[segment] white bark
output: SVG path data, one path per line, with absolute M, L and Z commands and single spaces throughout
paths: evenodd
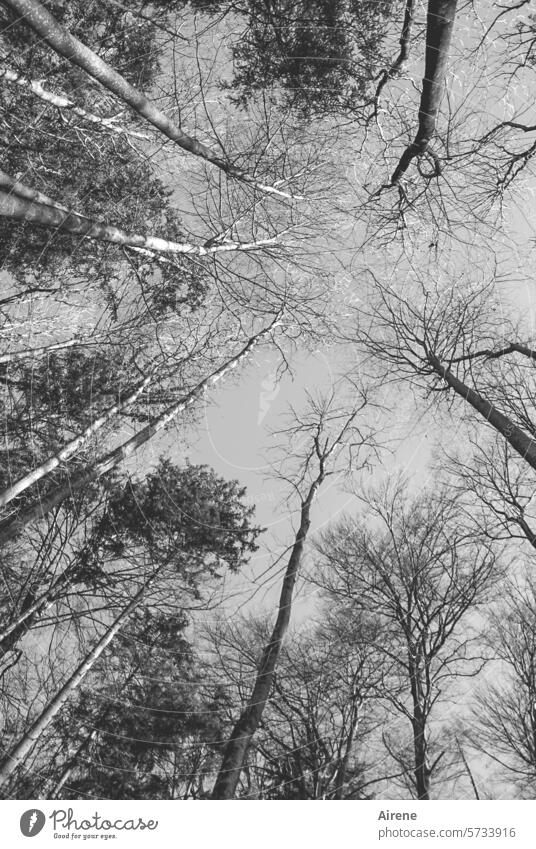
M 215 244 L 197 245 L 190 243 L 179 243 L 159 237 L 128 233 L 120 228 L 94 220 L 66 207 L 0 172 L 0 187 L 11 183 L 10 194 L 0 190 L 0 216 L 30 222 L 56 230 L 61 230 L 80 236 L 115 244 L 140 251 L 153 257 L 160 252 L 181 255 L 210 256 L 219 253 L 255 250 L 277 244 L 277 238 L 273 237 L 245 243 L 230 241 Z M 32 195 L 36 196 L 35 200 L 30 199 Z
M 0 494 L 0 507 L 4 507 L 16 497 L 28 489 L 44 477 L 56 469 L 62 463 L 68 460 L 80 449 L 86 445 L 93 436 L 117 415 L 135 402 L 149 385 L 154 378 L 154 372 L 151 372 L 138 386 L 123 399 L 106 410 L 102 415 L 98 417 L 76 437 L 70 441 L 57 453 L 49 457 L 42 463 L 30 472 L 19 479 Z
M 34 505 L 22 510 L 19 514 L 7 520 L 0 525 L 0 546 L 17 535 L 27 525 L 42 518 L 65 499 L 81 489 L 88 483 L 99 478 L 116 467 L 131 456 L 189 406 L 193 404 L 208 388 L 220 380 L 230 371 L 239 365 L 249 354 L 252 349 L 262 338 L 270 333 L 280 322 L 281 313 L 278 313 L 271 323 L 258 333 L 251 337 L 238 354 L 233 357 L 200 382 L 188 393 L 147 424 L 144 428 L 96 462 L 90 467 L 74 475 L 64 483 L 56 487 L 50 492 L 41 496 Z
M 36 0 L 4 0 L 4 4 L 20 16 L 26 24 L 59 54 L 82 69 L 134 110 L 140 116 L 157 128 L 161 133 L 184 150 L 211 163 L 229 175 L 249 184 L 263 192 L 287 198 L 293 196 L 274 187 L 259 183 L 252 177 L 217 152 L 186 133 L 141 92 L 133 86 L 113 68 L 74 36 L 64 27 Z
M 45 90 L 40 80 L 29 80 L 8 68 L 0 68 L 0 77 L 19 86 L 30 90 L 37 97 L 55 107 L 68 110 L 85 120 L 118 134 L 130 136 L 142 140 L 150 140 L 150 136 L 116 124 L 116 118 L 104 118 L 89 112 L 76 104 L 64 94 L 56 94 Z
M 53 352 L 79 346 L 82 347 L 96 345 L 99 343 L 94 339 L 75 338 L 62 342 L 14 351 L 6 354 L 0 355 L 0 364 L 7 364 L 24 359 L 34 358 L 36 356 L 46 355 Z
M 96 661 L 107 647 L 113 640 L 125 622 L 141 601 L 148 587 L 155 577 L 156 572 L 143 586 L 128 605 L 124 608 L 107 631 L 90 652 L 56 695 L 48 704 L 21 740 L 16 745 L 5 759 L 0 767 L 0 784 L 3 784 L 24 760 L 31 751 L 41 735 L 47 728 L 69 698 L 84 679 Z

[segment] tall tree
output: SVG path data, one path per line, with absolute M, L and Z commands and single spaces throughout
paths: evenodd
M 251 350 L 261 339 L 269 334 L 280 321 L 277 315 L 269 325 L 251 337 L 240 351 L 203 379 L 192 389 L 158 414 L 149 420 L 148 424 L 116 447 L 99 457 L 90 465 L 77 471 L 64 482 L 51 487 L 49 491 L 35 503 L 23 508 L 17 515 L 6 519 L 0 529 L 0 542 L 4 543 L 16 536 L 29 524 L 42 518 L 65 499 L 116 468 L 131 456 L 200 397 L 207 388 L 215 383 L 247 357 Z
M 175 611 L 196 599 L 201 603 L 210 588 L 210 583 L 221 577 L 222 569 L 238 571 L 256 548 L 255 541 L 261 530 L 250 523 L 253 509 L 243 504 L 244 491 L 235 483 L 218 478 L 209 468 L 189 466 L 182 470 L 164 460 L 145 480 L 117 483 L 100 514 L 96 514 L 94 531 L 81 545 L 67 576 L 70 585 L 87 583 L 100 573 L 103 584 L 98 605 L 93 604 L 87 612 L 88 618 L 97 610 L 105 611 L 96 643 L 45 706 L 6 756 L 2 775 L 6 780 L 25 758 L 59 712 L 89 674 L 95 663 L 126 621 L 141 606 L 161 611 L 160 636 L 165 637 L 165 620 Z M 24 621 L 29 627 L 38 625 L 39 609 Z M 140 586 L 139 590 L 132 599 L 132 586 Z M 61 604 L 61 595 L 53 601 Z M 171 693 L 175 684 L 171 678 Z
M 277 614 L 269 640 L 264 647 L 259 661 L 252 691 L 235 724 L 224 751 L 222 762 L 212 793 L 212 799 L 229 799 L 234 798 L 250 744 L 258 728 L 273 685 L 275 673 L 285 636 L 289 626 L 294 592 L 311 524 L 311 511 L 319 489 L 328 477 L 341 470 L 341 456 L 345 455 L 347 470 L 352 467 L 352 459 L 357 459 L 360 450 L 370 446 L 372 439 L 366 428 L 362 430 L 359 418 L 368 401 L 364 393 L 351 413 L 337 408 L 335 396 L 319 402 L 311 401 L 310 408 L 304 417 L 297 417 L 290 429 L 290 436 L 302 440 L 306 437 L 297 456 L 297 468 L 292 478 L 294 492 L 299 500 L 299 525 L 292 544 L 281 588 Z M 284 479 L 289 480 L 289 470 L 283 467 L 281 473 Z
M 393 664 L 395 686 L 386 695 L 395 711 L 401 714 L 411 726 L 411 755 L 395 749 L 386 738 L 388 748 L 411 781 L 415 798 L 425 800 L 431 799 L 433 779 L 446 750 L 440 743 L 432 744 L 430 722 L 439 700 L 456 677 L 476 674 L 483 665 L 477 653 L 470 655 L 474 640 L 470 635 L 468 618 L 489 596 L 489 590 L 500 574 L 497 558 L 490 545 L 476 536 L 463 524 L 461 510 L 443 493 L 425 493 L 417 499 L 408 498 L 401 483 L 382 494 L 368 494 L 369 508 L 359 520 L 346 519 L 324 532 L 318 545 L 320 555 L 318 575 L 314 578 L 341 606 L 355 610 L 357 616 L 367 615 L 377 620 L 382 636 L 378 647 Z
M 324 608 L 320 622 L 292 629 L 290 638 L 282 648 L 271 697 L 267 704 L 257 733 L 250 746 L 237 794 L 237 798 L 283 799 L 336 799 L 365 798 L 375 782 L 374 766 L 366 762 L 365 742 L 381 718 L 377 703 L 386 666 L 383 656 L 374 648 L 373 623 L 352 621 L 335 610 L 332 618 Z M 244 617 L 237 622 L 220 622 L 210 630 L 210 642 L 216 661 L 211 664 L 217 679 L 221 679 L 230 699 L 238 699 L 248 690 L 262 646 L 269 639 L 270 623 L 266 618 Z
M 478 690 L 471 722 L 467 724 L 466 736 L 480 754 L 484 754 L 499 766 L 502 780 L 513 783 L 521 798 L 534 798 L 536 785 L 536 588 L 532 577 L 523 578 L 508 583 L 502 594 L 502 600 L 491 616 L 487 642 L 492 665 L 497 669 L 497 675 L 489 678 L 487 683 Z

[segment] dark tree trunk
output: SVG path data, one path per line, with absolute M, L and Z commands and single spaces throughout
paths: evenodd
M 456 14 L 457 0 L 429 0 L 428 5 L 425 62 L 425 67 L 420 105 L 418 115 L 418 130 L 414 140 L 403 153 L 391 178 L 391 184 L 396 185 L 405 173 L 414 158 L 426 152 L 435 133 L 436 123 L 443 91 L 448 63 L 451 38 Z M 436 175 L 439 175 L 439 166 L 436 160 Z
M 508 442 L 514 449 L 532 468 L 536 469 L 536 440 L 529 436 L 519 427 L 473 389 L 460 380 L 446 367 L 442 365 L 435 355 L 428 353 L 428 360 L 438 375 L 465 401 L 469 404 L 496 430 L 503 435 Z
M 277 618 L 270 639 L 264 650 L 258 669 L 254 687 L 246 706 L 234 727 L 224 753 L 223 759 L 211 797 L 213 799 L 230 799 L 234 798 L 249 746 L 261 720 L 273 684 L 274 674 L 280 653 L 283 639 L 289 625 L 294 588 L 303 552 L 304 546 L 310 527 L 310 510 L 316 491 L 322 482 L 324 476 L 322 471 L 312 485 L 306 499 L 302 502 L 300 524 L 288 563 L 281 591 Z

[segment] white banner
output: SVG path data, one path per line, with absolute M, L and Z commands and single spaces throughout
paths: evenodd
M 123 849 L 130 847 L 216 847 L 220 849 L 280 849 L 293 846 L 297 849 L 326 849 L 333 846 L 356 847 L 439 847 L 508 847 L 512 849 L 533 849 L 536 845 L 536 802 L 493 801 L 371 802 L 282 802 L 110 801 L 39 801 L 0 801 L 2 825 L 1 845 L 7 848 L 32 845 L 35 849 L 72 844 L 101 846 L 105 843 Z

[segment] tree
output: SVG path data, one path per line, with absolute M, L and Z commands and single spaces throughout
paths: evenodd
M 496 679 L 481 687 L 477 695 L 472 720 L 466 735 L 475 748 L 498 764 L 504 777 L 513 782 L 522 798 L 534 798 L 536 773 L 536 589 L 533 579 L 529 576 L 526 580 L 510 581 L 504 589 L 501 601 L 492 615 L 487 640 L 492 663 L 497 670 Z
M 250 746 L 237 794 L 238 798 L 287 799 L 334 799 L 367 798 L 366 788 L 374 784 L 370 774 L 371 765 L 364 762 L 363 744 L 381 719 L 375 709 L 385 668 L 382 656 L 374 647 L 369 623 L 346 620 L 337 610 L 332 618 L 323 610 L 320 622 L 293 629 L 281 651 L 271 696 L 266 705 L 258 731 Z M 215 658 L 212 667 L 232 700 L 242 698 L 256 669 L 258 657 L 271 632 L 268 619 L 249 616 L 232 623 L 221 621 L 209 633 L 211 648 Z
M 145 610 L 119 635 L 113 656 L 93 670 L 93 678 L 61 716 L 47 743 L 49 751 L 62 741 L 55 763 L 47 769 L 47 785 L 41 793 L 43 797 L 94 798 L 199 798 L 204 778 L 217 755 L 210 741 L 218 741 L 223 734 L 222 716 L 226 696 L 217 685 L 213 688 L 184 633 L 188 621 L 179 614 L 169 616 Z M 35 798 L 35 788 L 30 785 L 24 791 Z
M 146 256 L 154 257 L 157 252 L 176 254 L 190 254 L 196 256 L 209 256 L 214 253 L 241 250 L 253 250 L 275 244 L 276 238 L 272 237 L 248 244 L 240 244 L 227 239 L 222 243 L 196 245 L 185 242 L 181 243 L 155 236 L 129 233 L 109 224 L 90 219 L 48 198 L 44 200 L 32 199 L 36 192 L 0 171 L 0 187 L 9 188 L 10 193 L 0 191 L 0 215 L 10 219 L 28 221 L 50 229 L 69 232 L 81 237 L 86 237 L 139 250 Z
M 358 332 L 359 342 L 375 356 L 398 379 L 409 379 L 415 385 L 443 396 L 454 395 L 477 413 L 477 418 L 500 434 L 531 469 L 536 468 L 536 448 L 533 437 L 534 427 L 526 382 L 530 381 L 534 366 L 535 354 L 532 346 L 516 338 L 518 330 L 508 316 L 501 317 L 493 300 L 493 286 L 476 283 L 472 289 L 447 288 L 418 281 L 412 301 L 392 288 L 377 283 L 369 326 L 364 324 Z M 515 377 L 508 379 L 500 372 L 506 362 L 516 376 L 521 376 L 521 384 Z
M 250 552 L 256 551 L 255 540 L 261 530 L 250 523 L 254 508 L 248 508 L 241 502 L 246 492 L 233 481 L 227 482 L 207 467 L 190 465 L 181 468 L 164 459 L 141 480 L 116 475 L 107 481 L 99 502 L 93 504 L 81 529 L 75 526 L 62 543 L 68 549 L 63 567 L 58 569 L 53 562 L 33 574 L 30 579 L 21 570 L 11 583 L 11 593 L 20 595 L 13 609 L 7 610 L 0 634 L 0 649 L 4 652 L 12 650 L 32 627 L 43 627 L 42 616 L 52 606 L 64 605 L 71 593 L 88 589 L 93 598 L 90 610 L 98 602 L 106 606 L 131 579 L 135 580 L 140 563 L 165 563 L 173 561 L 194 591 L 200 575 L 217 575 L 222 566 L 238 572 Z M 78 502 L 77 507 L 82 512 L 85 508 Z
M 446 750 L 430 739 L 430 721 L 440 699 L 453 679 L 478 672 L 483 662 L 478 651 L 470 655 L 474 639 L 468 633 L 468 616 L 488 599 L 490 588 L 500 575 L 498 560 L 490 545 L 473 534 L 461 521 L 461 510 L 443 493 L 427 492 L 417 498 L 410 498 L 400 483 L 381 494 L 369 494 L 368 508 L 358 520 L 345 519 L 323 533 L 320 538 L 318 571 L 312 578 L 349 614 L 352 610 L 358 617 L 366 615 L 377 621 L 377 633 L 382 634 L 376 647 L 393 663 L 395 685 L 385 694 L 394 710 L 405 718 L 411 726 L 411 754 L 403 748 L 397 751 L 385 735 L 384 740 L 390 752 L 409 778 L 415 798 L 430 800 L 433 780 Z
M 270 638 L 264 647 L 259 661 L 252 691 L 235 724 L 224 751 L 222 762 L 212 793 L 212 799 L 229 799 L 234 797 L 251 741 L 259 726 L 272 686 L 284 638 L 289 626 L 294 592 L 311 523 L 311 510 L 318 491 L 328 476 L 332 475 L 340 468 L 341 456 L 345 452 L 348 465 L 352 469 L 352 460 L 359 455 L 359 449 L 369 446 L 372 439 L 371 434 L 361 430 L 358 421 L 359 415 L 367 404 L 367 395 L 363 392 L 359 404 L 349 413 L 336 407 L 334 395 L 319 402 L 310 399 L 310 408 L 304 417 L 297 416 L 289 431 L 290 438 L 299 439 L 303 445 L 297 456 L 297 469 L 290 478 L 288 469 L 282 468 L 283 479 L 290 483 L 299 500 L 299 524 L 285 569 L 279 600 L 278 611 Z
M 157 415 L 151 418 L 147 424 L 133 435 L 86 467 L 78 471 L 65 481 L 54 486 L 34 504 L 30 504 L 13 517 L 8 517 L 0 527 L 0 543 L 4 543 L 16 536 L 29 524 L 42 518 L 74 492 L 80 491 L 83 487 L 115 469 L 168 424 L 199 397 L 207 387 L 216 382 L 245 358 L 256 343 L 271 331 L 279 321 L 278 315 L 270 325 L 252 336 L 237 354 L 228 360 L 199 382 L 196 386 Z
M 216 151 L 186 133 L 140 91 L 58 22 L 37 0 L 6 0 L 6 4 L 10 10 L 23 17 L 25 25 L 29 26 L 59 54 L 85 71 L 133 109 L 135 113 L 153 125 L 170 140 L 186 151 L 209 162 L 231 176 L 251 183 L 262 191 L 277 195 L 289 196 L 277 188 L 260 184 L 256 180 Z
M 100 621 L 97 641 L 11 750 L 5 760 L 2 775 L 6 780 L 32 750 L 36 742 L 85 679 L 96 662 L 127 620 L 141 605 L 156 606 L 166 618 L 168 606 L 186 606 L 187 600 L 201 600 L 208 591 L 211 580 L 220 578 L 222 569 L 239 570 L 256 548 L 255 541 L 261 530 L 251 524 L 252 509 L 241 502 L 245 492 L 234 482 L 224 481 L 208 468 L 190 466 L 180 469 L 163 460 L 157 469 L 144 480 L 117 484 L 111 491 L 103 509 L 95 516 L 93 532 L 83 542 L 68 571 L 54 581 L 54 590 L 62 580 L 64 586 L 88 582 L 100 574 L 103 585 L 99 607 L 105 611 L 104 621 Z M 37 626 L 41 610 L 35 608 L 24 621 L 19 617 L 16 625 Z M 165 625 L 163 620 L 159 627 L 165 637 Z M 132 598 L 132 586 L 140 588 Z M 61 604 L 61 594 L 52 600 Z M 93 603 L 87 615 L 97 608 Z
M 282 107 L 293 109 L 309 117 L 356 112 L 365 100 L 382 60 L 387 23 L 399 4 L 393 0 L 350 0 L 346 2 L 328 2 L 324 0 L 303 0 L 299 3 L 282 0 L 250 0 L 238 3 L 214 0 L 190 0 L 190 8 L 215 15 L 234 15 L 245 25 L 239 42 L 232 47 L 234 76 L 230 87 L 240 103 L 247 104 L 262 91 L 273 97 L 282 94 Z

